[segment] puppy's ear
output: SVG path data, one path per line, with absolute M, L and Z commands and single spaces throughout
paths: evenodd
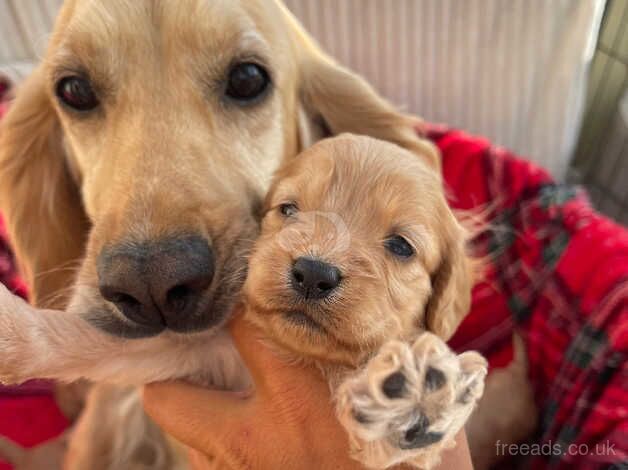
M 423 123 L 419 118 L 400 113 L 388 102 L 377 94 L 373 88 L 362 78 L 336 63 L 331 57 L 325 54 L 305 31 L 287 9 L 283 8 L 289 28 L 292 33 L 295 57 L 297 57 L 300 98 L 299 129 L 301 149 L 305 148 L 320 138 L 345 132 L 366 135 L 395 143 L 417 154 L 435 169 L 440 168 L 440 158 L 436 147 L 430 142 L 417 134 Z
M 67 291 L 73 277 L 75 262 L 81 257 L 88 225 L 80 200 L 79 192 L 69 173 L 63 149 L 61 128 L 45 88 L 43 70 L 37 69 L 18 91 L 17 96 L 8 113 L 0 123 L 0 210 L 6 221 L 10 238 L 15 249 L 19 267 L 29 286 L 32 300 L 37 306 L 62 308 L 66 300 L 58 293 Z
M 428 329 L 446 341 L 451 337 L 464 317 L 469 312 L 471 301 L 471 291 L 474 280 L 473 266 L 471 258 L 467 255 L 465 247 L 467 238 L 465 230 L 454 220 L 454 232 L 445 235 L 448 239 L 445 244 L 444 250 L 439 264 L 431 279 L 432 291 L 426 307 L 426 325 Z

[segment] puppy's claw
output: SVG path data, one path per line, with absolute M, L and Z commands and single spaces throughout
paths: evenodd
M 467 352 L 458 356 L 438 337 L 430 333 L 423 333 L 411 346 L 395 340 L 385 344 L 377 355 L 362 369 L 342 383 L 337 392 L 338 415 L 349 434 L 356 458 L 368 466 L 374 468 L 383 468 L 402 462 L 413 464 L 422 468 L 429 468 L 438 463 L 440 452 L 451 445 L 453 438 L 463 426 L 483 392 L 487 366 L 486 360 L 476 352 Z

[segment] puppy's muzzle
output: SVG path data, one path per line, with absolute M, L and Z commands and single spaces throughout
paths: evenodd
M 301 257 L 297 259 L 292 268 L 291 275 L 291 283 L 292 287 L 298 294 L 306 299 L 321 299 L 330 295 L 340 283 L 342 278 L 340 270 L 336 267 L 328 263 L 316 259 L 305 257 Z
M 200 236 L 184 236 L 140 243 L 132 242 L 104 248 L 100 255 L 97 264 L 100 292 L 104 299 L 114 304 L 123 315 L 137 324 L 151 328 L 159 327 L 181 332 L 197 330 L 200 322 L 207 313 L 207 292 L 214 276 L 215 267 L 214 254 L 207 241 Z

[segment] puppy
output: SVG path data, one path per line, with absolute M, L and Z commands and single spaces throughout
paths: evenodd
M 249 319 L 261 327 L 280 347 L 296 357 L 320 364 L 336 394 L 339 418 L 349 433 L 355 457 L 371 468 L 383 468 L 406 460 L 422 468 L 430 468 L 467 419 L 483 389 L 486 363 L 477 353 L 452 354 L 443 341 L 449 338 L 466 312 L 470 302 L 471 264 L 464 251 L 465 233 L 447 206 L 439 174 L 420 158 L 398 146 L 370 138 L 345 135 L 320 142 L 280 169 L 267 199 L 261 234 L 251 257 L 243 294 Z M 102 331 L 74 311 L 37 310 L 1 288 L 0 293 L 0 382 L 17 383 L 38 377 L 72 382 L 80 378 L 125 385 L 137 385 L 165 379 L 184 378 L 202 384 L 234 390 L 250 386 L 250 377 L 226 331 L 190 334 L 167 343 L 159 338 L 128 339 Z
M 370 468 L 384 468 L 404 461 L 421 468 L 430 468 L 440 461 L 439 455 L 465 423 L 483 391 L 487 362 L 477 353 L 469 352 L 456 356 L 445 344 L 468 309 L 472 277 L 470 260 L 465 253 L 465 233 L 446 203 L 439 174 L 414 155 L 396 145 L 366 137 L 343 135 L 318 143 L 281 169 L 267 199 L 261 234 L 255 245 L 244 290 L 247 316 L 292 357 L 317 364 L 327 376 L 337 401 L 338 416 L 349 433 L 354 457 Z

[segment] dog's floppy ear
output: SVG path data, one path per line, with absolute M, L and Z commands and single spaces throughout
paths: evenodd
M 446 341 L 451 337 L 464 317 L 468 313 L 471 303 L 471 290 L 474 280 L 474 268 L 472 260 L 467 254 L 466 249 L 467 236 L 466 232 L 455 219 L 450 212 L 447 216 L 453 219 L 452 230 L 442 232 L 445 239 L 440 263 L 437 268 L 432 274 L 431 278 L 432 290 L 426 307 L 425 322 L 428 329 Z
M 18 91 L 17 96 L 8 113 L 0 123 L 0 211 L 5 219 L 21 272 L 29 286 L 33 303 L 39 306 L 62 308 L 65 300 L 61 292 L 68 293 L 76 266 L 74 262 L 81 257 L 88 225 L 80 200 L 79 191 L 69 173 L 63 149 L 60 124 L 45 89 L 43 70 L 39 67 Z
M 329 56 L 323 52 L 287 9 L 283 7 L 289 28 L 292 33 L 294 53 L 297 58 L 300 106 L 298 124 L 301 149 L 306 148 L 320 138 L 345 132 L 366 135 L 395 143 L 413 152 L 423 158 L 434 168 L 440 169 L 440 158 L 435 146 L 417 134 L 423 123 L 419 118 L 401 113 L 379 95 L 364 79 L 338 64 Z

